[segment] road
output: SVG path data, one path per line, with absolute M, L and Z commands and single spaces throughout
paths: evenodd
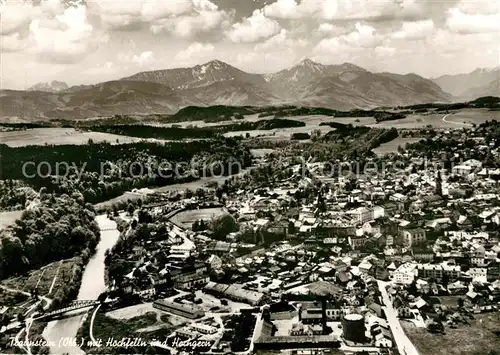
M 25 337 L 27 354 L 30 355 L 32 354 L 29 342 L 29 331 L 33 322 L 33 321 L 31 318 L 26 320 L 26 332 L 25 330 L 26 335 Z
M 57 279 L 61 266 L 63 262 L 64 261 L 60 261 L 58 268 L 55 274 L 49 290 L 47 294 L 47 296 L 51 294 L 55 285 L 55 283 Z
M 394 308 L 387 292 L 386 287 L 388 283 L 378 280 L 378 284 L 384 303 L 384 310 L 386 315 L 387 321 L 390 327 L 397 346 L 399 351 L 401 355 L 419 355 L 418 351 L 413 344 L 408 338 L 406 334 L 402 328 L 397 316 L 397 312 Z
M 95 337 L 94 339 L 93 331 L 95 318 L 98 311 L 101 306 L 101 304 L 99 304 L 95 309 L 92 315 L 91 321 L 89 327 L 89 332 L 91 340 L 94 344 L 97 344 Z
M 453 114 L 447 114 L 443 116 L 442 121 L 446 123 L 458 125 L 469 127 L 471 127 L 474 125 L 467 123 L 463 123 L 459 122 L 451 121 L 446 120 L 446 118 Z
M 262 331 L 263 324 L 262 309 L 261 311 L 257 316 L 257 317 L 254 329 L 250 343 L 249 349 L 246 351 L 241 354 L 252 354 L 254 349 L 254 343 L 259 337 Z

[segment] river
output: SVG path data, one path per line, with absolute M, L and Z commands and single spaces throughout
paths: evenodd
M 96 220 L 101 230 L 101 236 L 94 255 L 89 261 L 85 269 L 82 277 L 82 281 L 77 299 L 80 300 L 95 300 L 100 294 L 106 290 L 104 275 L 105 267 L 104 262 L 106 250 L 112 248 L 120 237 L 114 221 L 108 219 L 106 215 L 97 215 Z M 85 313 L 71 317 L 49 322 L 43 333 L 44 338 L 50 343 L 55 344 L 55 346 L 50 348 L 51 354 L 62 354 L 67 353 L 72 355 L 85 353 L 79 347 L 66 344 L 63 339 L 70 339 L 75 337 L 79 328 L 84 321 Z

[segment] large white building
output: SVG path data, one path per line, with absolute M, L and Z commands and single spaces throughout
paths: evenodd
M 417 265 L 415 264 L 410 263 L 406 263 L 401 265 L 393 272 L 392 278 L 393 276 L 393 281 L 400 284 L 410 284 L 414 281 L 416 276 L 417 276 Z
M 354 218 L 354 219 L 356 223 L 361 225 L 365 223 L 374 219 L 374 212 L 373 208 L 361 207 L 359 207 L 349 212 Z

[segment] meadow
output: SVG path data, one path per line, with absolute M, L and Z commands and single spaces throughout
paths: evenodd
M 15 220 L 20 218 L 23 211 L 6 211 L 4 212 L 0 212 L 0 230 L 3 229 L 8 226 L 14 224 Z
M 73 128 L 57 128 L 39 128 L 11 131 L 0 131 L 0 144 L 5 144 L 11 147 L 19 147 L 31 145 L 62 145 L 69 144 L 80 145 L 87 144 L 91 139 L 94 143 L 101 142 L 108 142 L 114 144 L 131 143 L 141 141 L 141 139 L 137 138 L 98 132 L 90 132 L 80 131 Z
M 173 222 L 185 228 L 191 228 L 193 223 L 197 220 L 210 220 L 214 217 L 221 215 L 223 212 L 223 208 L 207 208 L 203 209 L 200 209 L 183 211 L 177 214 L 171 218 L 172 222 Z
M 264 157 L 269 154 L 273 153 L 275 151 L 274 149 L 264 148 L 260 148 L 256 149 L 250 149 L 250 153 L 251 153 L 253 157 L 258 158 Z
M 405 149 L 406 144 L 418 142 L 421 138 L 415 138 L 409 137 L 405 138 L 401 137 L 397 137 L 397 138 L 391 141 L 382 144 L 378 147 L 374 149 L 373 150 L 374 153 L 378 155 L 383 155 L 397 152 L 399 146 L 400 146 Z
M 307 125 L 303 127 L 295 127 L 291 128 L 266 130 L 238 131 L 225 133 L 224 135 L 228 137 L 237 136 L 246 136 L 247 134 L 251 137 L 260 137 L 269 140 L 288 140 L 293 133 L 310 133 L 315 130 L 319 130 L 323 135 L 333 129 L 328 126 L 321 126 L 320 124 L 324 122 L 332 121 L 332 117 L 321 115 L 312 115 L 310 116 L 300 116 L 286 117 L 295 121 L 303 122 Z M 254 114 L 249 118 L 245 117 L 242 121 L 250 120 L 255 120 Z M 271 117 L 258 118 L 258 120 L 271 119 Z M 350 118 L 352 123 L 356 118 Z
M 460 129 L 470 127 L 474 124 L 478 125 L 487 121 L 496 120 L 500 120 L 500 111 L 489 111 L 486 109 L 464 109 L 448 114 L 444 112 L 436 114 L 419 114 L 411 115 L 403 119 L 391 121 L 386 121 L 378 123 L 368 124 L 369 126 L 383 128 L 411 129 L 422 128 L 429 125 L 439 129 Z
M 500 339 L 499 335 L 500 329 L 500 312 L 475 315 L 475 319 L 471 321 L 471 325 L 461 325 L 456 329 L 452 329 L 446 328 L 446 334 L 432 334 L 423 328 L 417 328 L 406 323 L 403 324 L 405 331 L 409 338 L 417 348 L 421 355 L 488 355 L 499 354 L 498 349 L 500 349 Z

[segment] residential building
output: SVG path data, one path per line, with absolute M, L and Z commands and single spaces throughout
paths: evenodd
M 403 230 L 402 235 L 403 233 L 403 239 L 404 243 L 407 247 L 411 247 L 411 246 L 423 244 L 426 240 L 426 231 L 422 228 L 414 228 L 410 229 L 407 229 Z
M 392 277 L 395 282 L 401 284 L 409 284 L 413 283 L 414 280 L 417 275 L 417 265 L 415 264 L 407 263 L 401 265 L 393 272 Z

